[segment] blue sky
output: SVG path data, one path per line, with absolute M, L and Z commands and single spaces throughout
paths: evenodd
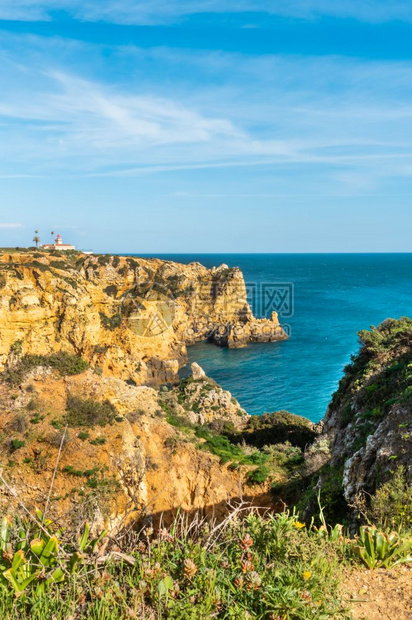
M 149 253 L 172 252 L 291 252 L 412 251 L 412 3 L 402 0 L 110 0 L 0 0 L 0 245 L 29 245 L 36 227 L 45 241 L 53 228 L 69 242 L 98 251 Z

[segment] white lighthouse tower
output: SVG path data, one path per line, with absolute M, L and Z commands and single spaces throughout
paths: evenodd
M 68 244 L 64 244 L 62 238 L 60 234 L 57 234 L 57 236 L 54 244 L 45 244 L 41 246 L 42 249 L 57 250 L 61 251 L 74 250 L 76 249 L 74 245 Z

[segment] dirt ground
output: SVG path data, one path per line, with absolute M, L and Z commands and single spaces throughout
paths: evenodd
M 412 566 L 403 566 L 390 570 L 381 569 L 373 570 L 359 570 L 348 573 L 344 581 L 343 588 L 344 597 L 352 611 L 354 620 L 412 620 Z

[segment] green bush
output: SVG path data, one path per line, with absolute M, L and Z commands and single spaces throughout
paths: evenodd
M 108 330 L 112 331 L 116 329 L 121 325 L 123 321 L 123 317 L 118 313 L 115 314 L 110 317 L 109 317 L 102 313 L 99 313 L 101 322 L 104 328 Z
M 401 466 L 397 468 L 391 480 L 382 485 L 371 498 L 370 503 L 370 507 L 367 513 L 367 520 L 379 528 L 386 530 L 408 531 L 412 532 L 412 484 L 408 483 L 407 481 L 405 468 Z
M 63 351 L 46 356 L 44 355 L 25 355 L 11 368 L 4 371 L 2 375 L 3 380 L 13 386 L 17 386 L 21 384 L 27 374 L 35 368 L 40 366 L 52 368 L 58 372 L 61 376 L 74 375 L 84 372 L 88 367 L 87 362 L 82 358 L 72 354 Z
M 69 395 L 66 408 L 66 416 L 67 424 L 71 427 L 87 426 L 91 428 L 95 426 L 105 426 L 114 422 L 117 414 L 115 407 L 108 401 L 101 403 L 92 399 L 82 399 L 78 397 Z
M 16 439 L 12 439 L 10 443 L 10 446 L 11 452 L 14 452 L 25 446 L 25 441 L 23 440 Z
M 253 485 L 254 484 L 263 484 L 268 478 L 270 474 L 270 469 L 265 465 L 261 465 L 256 469 L 248 473 L 248 483 Z
M 90 441 L 90 444 L 93 445 L 103 445 L 107 442 L 106 438 L 102 437 L 98 437 Z

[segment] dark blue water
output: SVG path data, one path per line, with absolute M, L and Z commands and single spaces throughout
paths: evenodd
M 247 282 L 251 284 L 251 290 L 258 288 L 258 295 L 252 294 L 250 300 L 257 315 L 270 315 L 271 306 L 264 307 L 258 286 L 264 283 L 294 283 L 293 307 L 283 308 L 283 313 L 294 315 L 279 318 L 291 331 L 290 339 L 284 342 L 255 345 L 236 350 L 222 349 L 208 343 L 199 343 L 189 349 L 190 362 L 197 361 L 209 375 L 236 397 L 249 413 L 256 414 L 283 409 L 308 417 L 315 422 L 321 419 L 351 354 L 358 350 L 357 331 L 376 325 L 388 317 L 397 318 L 404 315 L 412 316 L 412 254 L 355 254 L 325 255 L 292 254 L 250 255 L 232 254 L 208 255 L 159 255 L 159 257 L 185 263 L 198 261 L 209 267 L 223 263 L 241 268 Z M 278 285 L 280 291 L 284 296 L 284 289 Z

